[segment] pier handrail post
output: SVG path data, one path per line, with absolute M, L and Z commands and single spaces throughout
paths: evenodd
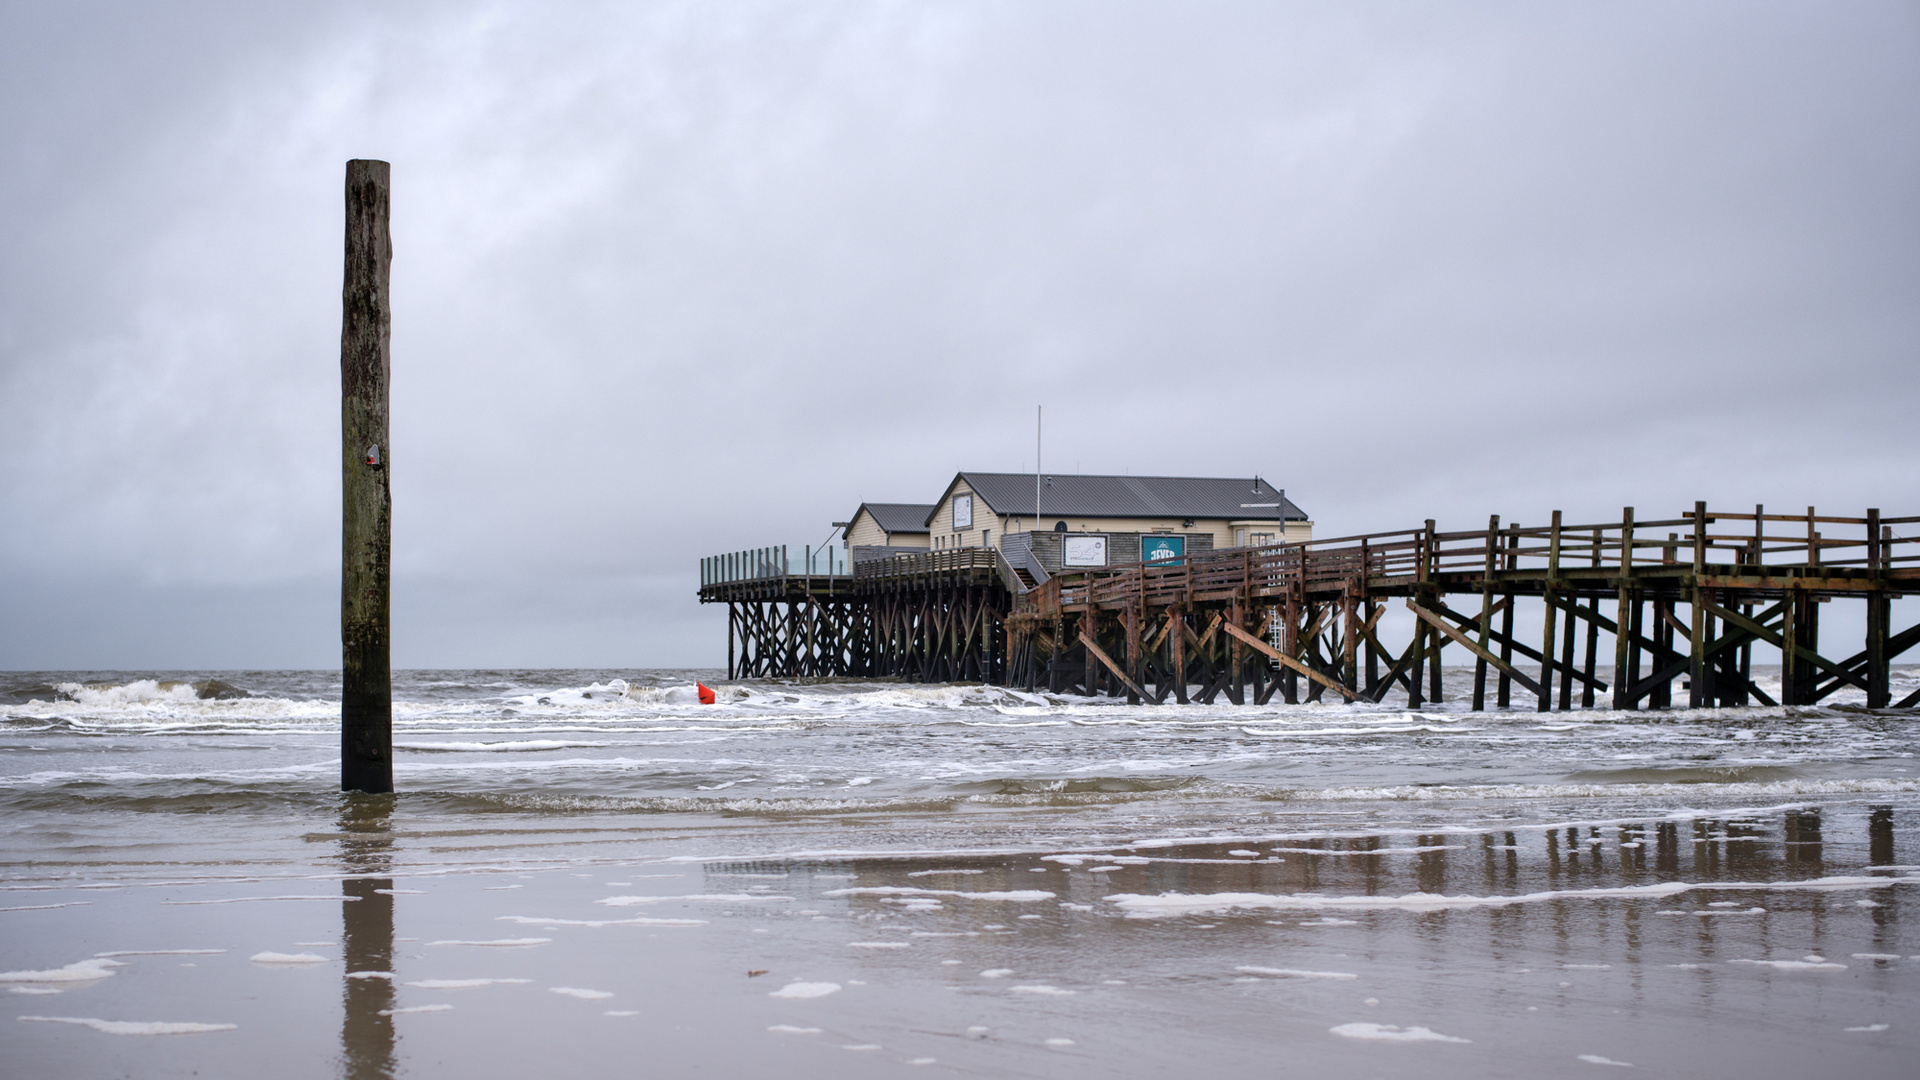
M 345 177 L 345 259 L 341 348 L 343 507 L 341 602 L 343 681 L 341 705 L 341 788 L 346 791 L 384 794 L 392 791 L 392 719 L 390 633 L 391 515 L 389 426 L 391 237 L 390 230 L 390 164 L 384 161 L 358 159 L 347 161 Z

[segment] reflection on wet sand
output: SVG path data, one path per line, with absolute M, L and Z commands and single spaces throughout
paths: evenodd
M 343 1012 L 341 1029 L 342 1075 L 346 1080 L 388 1080 L 396 1074 L 395 1028 L 389 1011 L 393 1008 L 394 901 L 391 877 L 381 876 L 391 872 L 390 817 L 395 799 L 390 795 L 345 795 L 340 824 L 342 836 L 340 858 L 348 877 L 342 880 L 343 947 L 344 951 Z M 370 977 L 365 973 L 385 973 L 388 977 Z
M 1422 897 L 1497 901 L 1466 906 L 1496 912 L 1502 897 L 1549 898 L 1555 911 L 1584 896 L 1602 903 L 1621 903 L 1633 920 L 1655 911 L 1634 906 L 1644 900 L 1697 913 L 1701 941 L 1712 940 L 1711 916 L 1728 913 L 1745 882 L 1773 897 L 1737 901 L 1741 912 L 1803 908 L 1817 917 L 1831 905 L 1887 895 L 1865 883 L 1822 885 L 1795 901 L 1779 890 L 1796 882 L 1859 874 L 1875 866 L 1896 865 L 1894 817 L 1891 811 L 1800 807 L 1768 812 L 1679 820 L 1618 821 L 1482 832 L 1381 831 L 1348 835 L 1171 844 L 1159 841 L 1043 856 L 941 858 L 938 865 L 966 873 L 967 892 L 1046 888 L 1083 910 L 1119 914 L 1107 899 L 1127 896 L 1129 915 L 1152 911 L 1152 896 L 1243 896 L 1245 913 L 1328 904 L 1372 911 L 1402 901 L 1410 910 L 1430 907 Z M 861 859 L 815 869 L 851 871 L 864 886 L 925 887 L 922 859 Z M 854 906 L 877 914 L 902 901 L 881 892 L 855 897 Z M 1857 904 L 1889 924 L 1897 906 L 1889 899 Z M 1688 899 L 1659 887 L 1681 883 L 1710 887 Z M 708 873 L 741 873 L 747 864 L 713 864 Z M 1644 896 L 1606 894 L 1609 889 L 1649 889 Z M 1060 872 L 1038 879 L 1027 875 L 1037 868 Z M 771 861 L 759 870 L 799 869 Z M 1352 904 L 1360 898 L 1380 898 L 1381 904 Z

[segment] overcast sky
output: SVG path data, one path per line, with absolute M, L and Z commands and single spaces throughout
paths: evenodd
M 862 501 L 931 501 L 957 469 L 1032 469 L 1034 405 L 1046 405 L 1048 471 L 1269 476 L 1333 535 L 1414 525 L 1600 518 L 1709 504 L 1920 514 L 1920 8 L 1911 3 L 1310 4 L 930 3 L 0 4 L 0 669 L 337 666 L 338 356 L 343 162 L 369 156 L 393 162 L 395 662 L 398 666 L 680 666 L 724 663 L 724 618 L 694 601 L 698 557 L 734 547 L 818 543 Z

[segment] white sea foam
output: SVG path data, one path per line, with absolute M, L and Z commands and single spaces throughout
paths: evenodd
M 229 950 L 218 948 L 209 948 L 205 949 L 165 949 L 143 950 L 118 950 L 99 952 L 93 955 L 100 958 L 108 958 L 124 956 L 173 955 L 212 955 L 223 954 Z
M 585 1000 L 601 1000 L 615 996 L 612 992 L 590 989 L 570 987 L 550 987 L 548 992 Z
M 821 997 L 841 991 L 840 984 L 829 982 L 792 982 L 774 991 L 770 991 L 769 996 L 786 999 L 808 999 Z
M 442 1004 L 429 1004 L 389 1009 L 379 1010 L 379 1015 L 386 1016 L 393 1016 L 407 1014 L 442 1012 L 454 1010 L 454 1005 L 441 1003 Z
M 1011 988 L 1012 992 L 1034 995 L 1049 996 L 1070 996 L 1075 995 L 1077 991 L 1041 984 L 1031 984 L 1027 985 L 1016 985 Z
M 1224 912 L 1239 909 L 1358 910 L 1399 910 L 1422 911 L 1503 906 L 1582 899 L 1639 899 L 1660 898 L 1696 891 L 1828 891 L 1883 888 L 1920 882 L 1920 878 L 1895 878 L 1838 876 L 1798 881 L 1774 882 L 1667 882 L 1644 885 L 1549 891 L 1525 894 L 1484 896 L 1413 893 L 1399 896 L 1233 893 L 1194 894 L 1166 893 L 1155 896 L 1116 893 L 1105 898 L 1119 907 L 1132 919 Z
M 727 903 L 782 902 L 794 900 L 791 896 L 750 893 L 708 894 L 665 896 L 613 896 L 594 901 L 599 905 L 621 907 L 673 902 Z
M 1874 1024 L 1848 1027 L 1843 1029 L 1845 1032 L 1854 1033 L 1871 1033 L 1889 1030 L 1890 1025 L 1883 1023 L 1876 1023 Z
M 706 925 L 708 920 L 700 919 L 641 917 L 600 920 L 587 920 L 507 915 L 496 917 L 496 921 L 507 921 L 523 925 L 538 925 L 546 927 L 568 926 L 573 927 L 600 927 L 620 925 L 681 926 Z
M 1358 978 L 1357 974 L 1352 973 L 1305 970 L 1299 969 L 1277 968 L 1249 965 L 1235 966 L 1235 971 L 1247 974 L 1278 977 L 1313 979 L 1349 980 Z
M 48 910 L 78 906 L 89 906 L 92 902 L 84 901 L 70 901 L 68 902 L 39 905 L 23 905 L 4 907 L 0 907 L 0 912 Z
M 65 1017 L 20 1016 L 19 1021 L 58 1023 L 85 1026 L 104 1033 L 119 1035 L 168 1035 L 191 1034 L 236 1030 L 238 1025 L 223 1023 L 140 1021 L 123 1021 L 92 1018 Z
M 840 897 L 861 895 L 905 897 L 909 896 L 944 897 L 986 901 L 1029 902 L 1053 899 L 1056 893 L 1040 890 L 1025 890 L 970 892 L 950 890 L 939 890 L 900 886 L 867 886 L 827 891 L 820 895 L 827 897 Z
M 270 951 L 263 951 L 252 955 L 249 959 L 254 963 L 272 966 L 298 966 L 323 963 L 327 962 L 327 958 L 311 953 L 290 954 Z
M 1470 1043 L 1469 1039 L 1444 1035 L 1421 1026 L 1401 1027 L 1368 1022 L 1353 1022 L 1332 1027 L 1330 1031 L 1334 1034 L 1349 1038 L 1375 1041 L 1412 1042 Z
M 1375 726 L 1362 727 L 1293 729 L 1285 728 L 1250 727 L 1243 726 L 1240 730 L 1247 735 L 1262 737 L 1316 737 L 1350 735 L 1407 734 L 1459 734 L 1477 732 L 1478 728 L 1424 724 L 1410 725 L 1383 724 Z
M 770 1025 L 767 1030 L 771 1032 L 787 1034 L 821 1034 L 822 1029 L 815 1027 L 804 1027 L 786 1024 Z
M 239 897 L 199 900 L 160 901 L 165 906 L 183 906 L 216 905 L 251 902 L 276 901 L 324 901 L 335 902 L 360 900 L 358 896 L 336 895 L 286 895 Z
M 1465 850 L 1465 845 L 1428 845 L 1408 847 L 1365 849 L 1332 849 L 1301 847 L 1274 847 L 1271 851 L 1324 856 L 1372 856 L 1406 854 L 1422 854 L 1436 851 L 1457 850 Z
M 1847 965 L 1819 960 L 1759 960 L 1742 958 L 1729 961 L 1730 963 L 1765 967 L 1788 971 L 1833 970 L 1847 970 Z
M 1600 1055 L 1590 1054 L 1577 1055 L 1577 1060 L 1591 1064 L 1606 1066 L 1625 1067 L 1630 1068 L 1634 1066 L 1630 1063 L 1613 1060 Z
M 96 957 L 75 962 L 56 969 L 0 972 L 0 983 L 76 983 L 91 982 L 110 977 L 114 974 L 113 968 L 125 966 L 122 962 L 107 958 Z
M 867 949 L 901 949 L 910 947 L 910 943 L 899 941 L 867 941 L 863 942 L 849 942 L 847 947 Z
M 392 981 L 395 977 L 395 973 L 391 971 L 382 971 L 367 970 L 363 971 L 347 972 L 346 977 L 352 979 L 378 979 Z
M 409 981 L 403 985 L 425 989 L 457 989 L 476 988 L 497 985 L 524 984 L 530 983 L 528 978 L 502 978 L 432 979 Z
M 520 740 L 487 743 L 483 742 L 420 742 L 416 741 L 398 742 L 394 743 L 394 749 L 424 752 L 491 752 L 495 753 L 534 752 L 576 748 L 592 748 L 606 746 L 606 742 L 555 740 Z
M 905 876 L 910 877 L 979 875 L 986 873 L 980 869 L 930 869 L 910 872 Z
M 998 968 L 984 970 L 980 973 L 981 977 L 993 979 L 1004 978 L 1014 973 L 1014 969 Z

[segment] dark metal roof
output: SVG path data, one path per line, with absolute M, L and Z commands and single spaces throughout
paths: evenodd
M 884 532 L 895 533 L 923 534 L 929 532 L 927 521 L 934 509 L 934 505 L 922 504 L 878 503 L 867 502 L 861 505 L 860 510 L 866 511 Z
M 1308 521 L 1308 515 L 1263 478 L 1191 478 L 1042 474 L 1039 514 L 1043 517 L 1171 518 Z M 999 515 L 1033 516 L 1035 508 L 1035 474 L 963 472 L 958 475 Z

